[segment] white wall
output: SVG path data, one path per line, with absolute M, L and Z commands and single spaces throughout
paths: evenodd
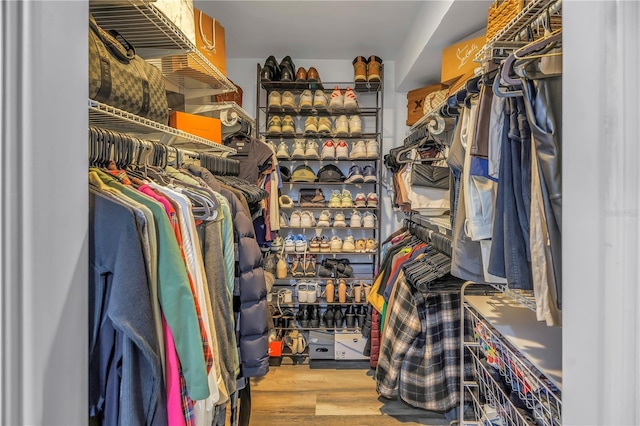
M 87 329 L 88 294 L 87 283 L 88 264 L 87 233 L 88 228 L 87 165 L 88 91 L 87 2 L 11 1 L 0 5 L 0 50 L 1 115 L 0 182 L 2 188 L 0 264 L 2 283 L 0 293 L 0 424 L 15 425 L 78 425 L 87 423 L 88 356 Z

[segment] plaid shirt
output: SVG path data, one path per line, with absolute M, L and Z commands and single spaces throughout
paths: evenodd
M 428 410 L 445 412 L 459 405 L 460 356 L 460 294 L 432 294 L 419 292 L 404 279 L 399 279 L 395 284 L 394 297 L 387 310 L 387 324 L 384 328 L 376 374 L 377 390 L 381 396 L 392 399 L 398 397 L 410 405 Z
M 196 426 L 195 419 L 194 409 L 192 400 L 189 398 L 187 390 L 186 381 L 183 374 L 182 367 L 179 368 L 180 380 L 181 404 L 186 426 Z

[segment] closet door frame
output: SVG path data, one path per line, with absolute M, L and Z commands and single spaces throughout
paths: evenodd
M 0 424 L 80 425 L 88 422 L 88 185 L 87 180 L 88 76 L 88 3 L 81 1 L 14 1 L 0 1 L 0 94 L 2 101 L 0 108 L 0 185 L 2 189 L 0 205 L 0 273 L 2 280 L 0 292 Z

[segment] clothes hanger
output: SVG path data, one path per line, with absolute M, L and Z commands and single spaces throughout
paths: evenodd
M 526 45 L 514 51 L 513 55 L 515 59 L 532 59 L 559 55 L 563 52 L 555 53 L 546 53 L 534 55 L 529 54 L 541 50 L 551 43 L 558 42 L 562 40 L 562 29 L 560 28 L 545 36 Z
M 522 90 L 504 91 L 500 90 L 500 83 L 501 79 L 497 76 L 494 80 L 492 87 L 492 90 L 495 96 L 502 98 L 512 98 L 524 96 Z

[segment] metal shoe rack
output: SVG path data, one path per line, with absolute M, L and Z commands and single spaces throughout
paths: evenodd
M 337 236 L 344 240 L 347 235 L 353 235 L 354 240 L 372 238 L 378 243 L 374 252 L 361 253 L 353 252 L 305 253 L 316 256 L 318 268 L 324 258 L 347 259 L 354 270 L 353 277 L 344 278 L 348 288 L 359 283 L 372 285 L 379 262 L 380 250 L 379 244 L 380 234 L 381 164 L 383 93 L 383 69 L 381 69 L 381 82 L 298 82 L 260 81 L 261 65 L 257 64 L 256 128 L 259 137 L 272 142 L 277 146 L 284 141 L 292 154 L 294 139 L 317 142 L 319 154 L 324 142 L 329 139 L 346 141 L 351 154 L 352 144 L 360 140 L 377 140 L 379 149 L 376 158 L 343 160 L 302 158 L 278 159 L 279 164 L 288 168 L 293 172 L 299 165 L 308 165 L 316 173 L 327 164 L 336 165 L 347 177 L 350 166 L 358 164 L 361 168 L 368 164 L 374 166 L 376 173 L 376 183 L 300 183 L 284 182 L 280 195 L 288 195 L 296 202 L 293 207 L 281 207 L 281 211 L 289 216 L 296 210 L 313 212 L 316 222 L 321 211 L 328 210 L 334 218 L 337 213 L 344 213 L 347 223 L 351 223 L 349 213 L 356 211 L 360 213 L 371 212 L 376 216 L 375 225 L 371 227 L 296 227 L 282 226 L 279 233 L 284 238 L 289 234 L 304 234 L 308 242 L 315 236 Z M 318 277 L 316 268 L 315 276 L 297 277 L 290 276 L 276 280 L 273 289 L 273 305 L 277 304 L 277 291 L 283 289 L 293 290 L 292 303 L 279 303 L 279 308 L 295 314 L 278 319 L 276 329 L 282 337 L 288 332 L 297 329 L 303 333 L 309 342 L 310 332 L 321 331 L 330 335 L 336 333 L 359 333 L 362 325 L 356 321 L 355 327 L 347 327 L 346 323 L 328 328 L 323 318 L 328 307 L 345 309 L 350 305 L 358 309 L 366 309 L 367 303 L 363 296 L 360 302 L 355 302 L 353 295 L 348 297 L 346 303 L 338 303 L 338 283 L 341 278 Z M 336 86 L 344 91 L 348 86 L 355 91 L 359 108 L 353 111 L 325 109 L 285 109 L 267 107 L 269 94 L 274 91 L 282 93 L 288 90 L 295 95 L 297 106 L 300 94 L 308 88 L 312 93 L 321 88 L 328 100 Z M 339 136 L 323 133 L 304 133 L 304 121 L 308 116 L 329 117 L 332 121 L 341 115 L 359 115 L 362 121 L 362 133 L 357 136 Z M 327 207 L 332 190 L 350 190 L 353 199 L 359 191 L 366 195 L 371 192 L 377 195 L 379 204 L 375 207 Z M 297 201 L 300 188 L 322 188 L 326 202 L 326 207 L 301 207 Z M 292 134 L 270 135 L 267 131 L 267 124 L 273 115 L 283 117 L 290 114 L 296 124 L 296 132 Z M 303 327 L 298 320 L 294 329 L 290 320 L 296 321 L 296 313 L 308 306 L 316 306 L 320 315 L 319 327 Z M 317 300 L 313 303 L 299 303 L 295 288 L 296 284 L 309 281 L 317 283 L 319 288 Z M 294 364 L 314 363 L 314 356 L 309 354 L 309 347 L 301 354 L 292 354 L 285 345 L 280 361 L 288 359 Z M 330 279 L 334 281 L 336 293 L 334 303 L 328 303 L 325 297 L 320 297 Z M 290 267 L 294 255 L 299 253 L 283 253 Z

